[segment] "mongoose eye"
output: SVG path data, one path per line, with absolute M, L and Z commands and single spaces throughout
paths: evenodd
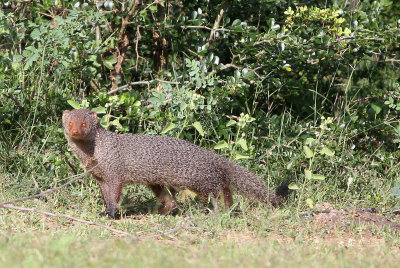
M 72 122 L 69 122 L 68 126 L 71 127 L 72 127 Z
M 81 125 L 84 129 L 85 127 L 86 129 L 87 125 L 86 123 L 82 123 Z

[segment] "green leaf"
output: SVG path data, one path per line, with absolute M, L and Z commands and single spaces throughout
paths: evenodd
M 157 5 L 151 5 L 153 6 L 149 6 L 149 10 L 153 13 L 157 12 L 158 8 Z
M 31 38 L 34 40 L 41 40 L 43 32 L 42 34 L 38 28 L 37 28 L 33 30 L 31 34 Z
M 191 17 L 193 20 L 196 19 L 198 14 L 197 11 L 193 11 L 191 14 Z
M 161 134 L 164 134 L 175 128 L 176 126 L 175 124 L 171 122 L 172 123 L 170 123 L 162 130 Z
M 89 55 L 88 57 L 88 61 L 91 61 L 93 64 L 94 65 L 92 66 L 99 67 L 102 65 L 98 63 L 97 59 L 97 55 Z
M 247 143 L 245 139 L 241 138 L 236 142 L 236 143 L 240 145 L 243 150 L 247 151 L 248 149 Z
M 294 163 L 294 161 L 291 161 L 287 164 L 286 169 L 289 170 L 292 168 L 292 167 Z
M 228 121 L 229 122 L 225 125 L 228 127 L 229 127 L 236 124 L 237 122 L 236 121 L 231 119 L 232 120 Z
M 256 118 L 252 117 L 250 117 L 250 116 L 246 118 L 246 123 L 248 123 L 252 122 L 256 120 Z
M 154 105 L 158 104 L 162 102 L 158 97 L 149 97 L 147 101 Z
M 309 138 L 311 137 L 307 138 L 304 143 L 304 144 L 309 145 L 311 146 L 315 140 L 314 138 Z
M 290 183 L 288 186 L 289 189 L 292 190 L 298 190 L 299 188 L 299 186 L 298 185 L 294 183 Z
M 325 176 L 324 175 L 316 174 L 312 174 L 312 179 L 317 180 L 324 180 L 325 178 Z
M 103 107 L 100 106 L 92 109 L 91 109 L 92 111 L 97 113 L 98 114 L 104 114 L 106 113 L 106 109 Z
M 241 21 L 240 19 L 236 19 L 232 22 L 232 26 L 238 25 L 242 22 Z
M 346 27 L 344 31 L 343 32 L 344 35 L 346 36 L 350 36 L 351 32 L 351 30 L 350 29 Z
M 235 160 L 243 159 L 247 159 L 250 157 L 247 155 L 245 155 L 237 152 L 235 155 Z
M 376 115 L 380 113 L 382 110 L 382 109 L 379 105 L 375 103 L 371 103 L 371 107 L 375 113 Z
M 220 149 L 229 148 L 229 146 L 227 142 L 222 140 L 223 141 L 219 141 L 214 147 L 214 149 Z
M 182 103 L 180 106 L 180 111 L 183 112 L 188 106 L 188 104 L 186 103 Z
M 112 55 L 108 56 L 108 57 L 104 59 L 104 63 L 105 67 L 111 70 L 115 69 L 114 68 L 113 64 L 117 63 L 117 58 L 113 56 L 115 55 Z
M 204 132 L 202 126 L 200 122 L 197 121 L 192 124 L 202 137 L 203 135 L 204 137 Z
M 307 179 L 311 179 L 312 177 L 312 173 L 309 169 L 305 169 L 304 172 L 306 180 Z
M 334 152 L 329 149 L 330 148 L 325 147 L 321 149 L 320 153 L 323 154 L 327 155 L 328 156 L 334 156 Z
M 303 150 L 305 154 L 306 158 L 310 158 L 314 156 L 314 154 L 310 148 L 308 146 L 304 145 L 303 148 Z
M 309 198 L 308 197 L 305 201 L 308 206 L 312 209 L 314 208 L 314 206 L 313 201 Z
M 79 109 L 80 108 L 80 104 L 73 100 L 67 100 L 67 103 L 72 107 L 75 109 Z
M 118 117 L 117 119 L 113 120 L 111 123 L 111 125 L 113 125 L 117 127 L 117 129 L 122 129 L 123 128 L 119 121 Z

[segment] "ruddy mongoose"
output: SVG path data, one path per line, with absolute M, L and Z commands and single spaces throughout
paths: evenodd
M 168 214 L 178 206 L 174 195 L 181 189 L 186 188 L 203 197 L 210 195 L 216 197 L 222 192 L 226 208 L 232 207 L 231 186 L 243 195 L 252 198 L 277 206 L 288 191 L 287 186 L 278 187 L 276 192 L 269 191 L 267 186 L 253 173 L 240 166 L 209 150 L 195 145 L 182 139 L 153 135 L 118 134 L 105 130 L 99 123 L 96 113 L 85 109 L 65 110 L 62 117 L 64 133 L 72 150 L 87 170 L 95 167 L 91 173 L 99 184 L 106 206 L 105 214 L 112 218 L 116 218 L 116 212 L 123 185 L 129 182 L 147 185 L 152 191 L 163 206 L 158 213 Z

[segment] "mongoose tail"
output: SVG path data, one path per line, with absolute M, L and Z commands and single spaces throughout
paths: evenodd
M 268 188 L 260 179 L 257 175 L 236 164 L 232 164 L 231 185 L 239 192 L 243 195 L 251 199 L 255 199 L 265 203 L 269 203 L 275 207 L 279 206 L 289 193 L 288 182 L 284 182 L 276 188 L 275 192 L 268 189 Z

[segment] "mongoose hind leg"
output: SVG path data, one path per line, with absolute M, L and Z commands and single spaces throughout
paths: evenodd
M 223 200 L 224 198 L 225 210 L 228 212 L 232 205 L 232 197 L 231 190 L 229 186 L 224 186 L 222 190 Z
M 232 196 L 231 191 L 229 186 L 223 186 L 220 192 L 215 194 L 216 193 L 212 193 L 210 197 L 211 197 L 211 201 L 213 208 L 215 212 L 220 212 L 221 208 L 220 203 L 222 203 L 222 198 L 224 202 L 223 205 L 224 205 L 223 209 L 227 212 L 228 212 L 232 205 Z
M 163 215 L 172 214 L 177 207 L 178 207 L 177 203 L 175 199 L 176 191 L 174 188 L 170 187 L 168 188 L 165 186 L 157 184 L 153 184 L 155 185 L 149 185 L 150 189 L 152 190 L 155 195 L 157 200 L 163 207 L 159 210 L 159 214 Z
M 107 182 L 103 180 L 102 179 L 96 178 L 100 186 L 101 192 L 106 205 L 106 210 L 100 214 L 103 215 L 108 215 L 108 217 L 112 219 L 116 219 L 118 216 L 116 212 L 117 212 L 117 208 L 120 198 L 122 190 L 122 183 L 117 181 L 109 182 Z

